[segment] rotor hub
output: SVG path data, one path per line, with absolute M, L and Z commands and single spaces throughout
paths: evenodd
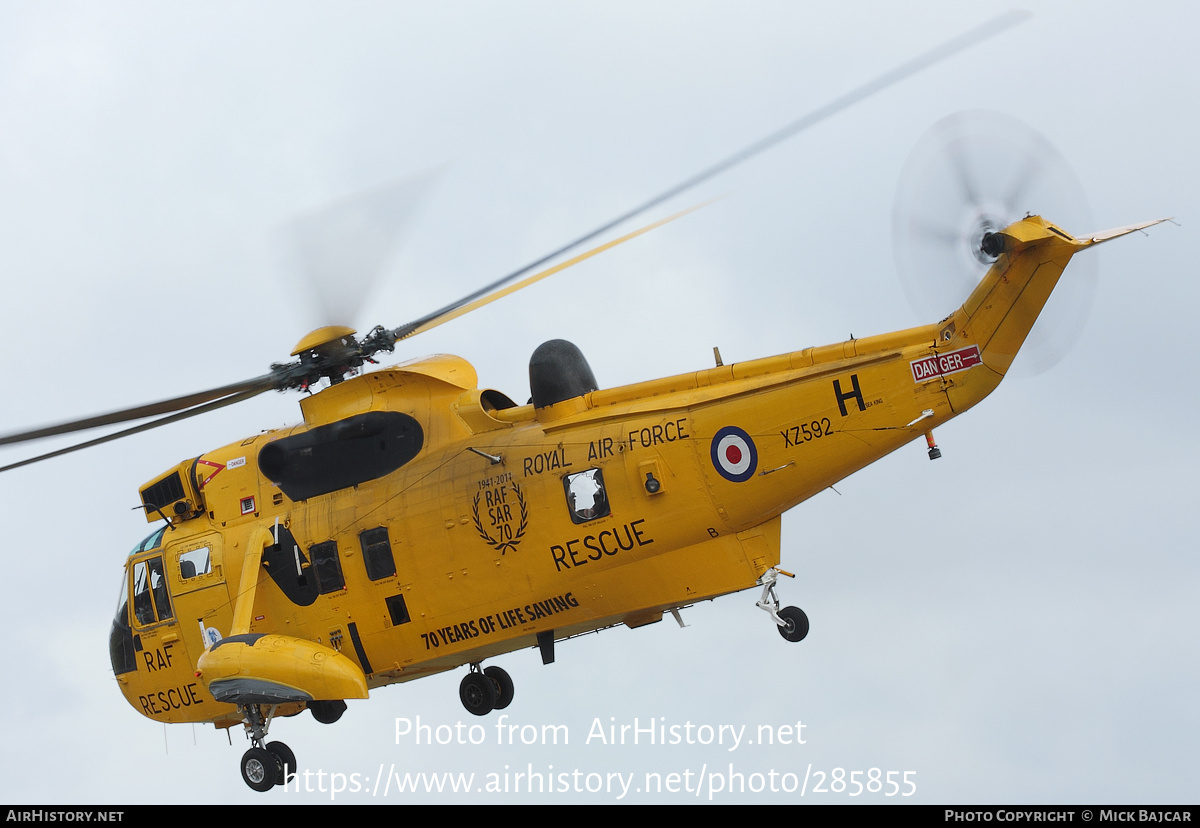
M 331 345 L 344 345 L 352 342 L 356 331 L 350 327 L 332 325 L 319 328 L 305 335 L 297 344 L 291 353 L 292 356 L 298 356 L 313 351 L 320 351 Z
M 981 265 L 989 266 L 999 258 L 999 252 L 989 252 L 997 249 L 994 243 L 990 238 L 1002 231 L 1006 227 L 1002 218 L 988 212 L 980 212 L 977 216 L 966 235 L 968 248 L 976 261 Z

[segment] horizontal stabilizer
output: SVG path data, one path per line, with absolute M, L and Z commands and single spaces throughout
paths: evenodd
M 1167 221 L 1173 221 L 1173 218 L 1164 218 L 1136 224 L 1120 227 L 1100 232 L 1079 240 L 1084 242 L 1089 246 L 1101 243 L 1136 231 L 1140 231 Z

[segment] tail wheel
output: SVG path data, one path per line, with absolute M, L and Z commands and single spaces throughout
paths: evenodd
M 778 610 L 778 616 L 785 622 L 777 627 L 782 638 L 790 642 L 799 642 L 807 636 L 810 627 L 807 615 L 799 607 L 789 606 Z

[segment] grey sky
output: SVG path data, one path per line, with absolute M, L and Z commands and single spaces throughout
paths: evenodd
M 589 773 L 699 772 L 916 771 L 916 802 L 1195 802 L 1197 631 L 1194 231 L 1200 135 L 1193 5 L 1032 3 L 1029 22 L 782 145 L 654 215 L 721 193 L 720 202 L 408 344 L 397 359 L 450 351 L 474 363 L 483 385 L 526 399 L 528 354 L 550 337 L 575 340 L 605 387 L 709 366 L 717 344 L 727 363 L 929 322 L 912 314 L 895 275 L 890 236 L 894 191 L 906 156 L 930 125 L 954 111 L 987 107 L 1018 117 L 1045 135 L 1070 162 L 1089 197 L 1095 230 L 1173 214 L 1181 221 L 1097 249 L 1101 288 L 1079 344 L 1052 372 L 1005 383 L 990 400 L 937 433 L 945 458 L 931 464 L 918 441 L 785 515 L 782 599 L 809 612 L 813 633 L 800 645 L 784 644 L 748 593 L 720 599 L 643 630 L 618 629 L 563 644 L 550 668 L 528 650 L 498 659 L 517 683 L 510 723 L 568 726 L 570 746 L 497 746 L 496 714 L 476 721 L 457 702 L 458 672 L 379 691 L 329 728 L 302 714 L 271 729 L 309 768 L 375 778 L 380 768 L 401 771 Z M 287 218 L 368 186 L 449 163 L 357 326 L 399 325 L 543 254 L 791 119 L 1004 9 L 991 4 L 461 3 L 1 3 L 0 23 L 0 268 L 7 389 L 0 410 L 4 432 L 258 375 L 319 321 L 279 249 Z M 237 777 L 244 740 L 200 725 L 164 727 L 136 714 L 119 695 L 107 661 L 107 636 L 124 554 L 150 528 L 136 511 L 138 486 L 187 457 L 300 418 L 295 397 L 271 394 L 212 416 L 0 476 L 7 540 L 2 564 L 8 669 L 0 690 L 0 800 L 42 802 L 265 802 Z M 634 717 L 670 725 L 804 725 L 805 745 L 585 745 L 592 722 L 632 724 Z M 397 716 L 431 724 L 484 724 L 485 744 L 420 747 L 394 736 Z M 338 801 L 613 802 L 606 792 L 374 798 L 346 793 Z M 744 793 L 715 802 L 801 801 L 798 796 Z M 627 801 L 697 802 L 693 794 L 640 794 Z M 329 794 L 273 795 L 274 801 L 329 801 Z M 846 794 L 810 794 L 803 801 L 852 801 Z

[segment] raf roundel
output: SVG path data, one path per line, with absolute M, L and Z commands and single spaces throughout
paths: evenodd
M 757 450 L 753 441 L 749 434 L 737 426 L 727 426 L 720 429 L 712 439 L 711 448 L 711 459 L 716 470 L 727 480 L 738 483 L 747 481 L 755 474 L 758 460 Z

